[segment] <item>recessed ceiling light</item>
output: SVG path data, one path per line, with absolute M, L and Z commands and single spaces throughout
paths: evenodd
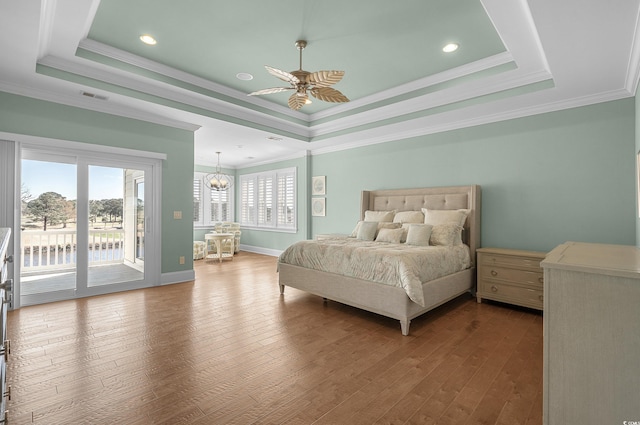
M 140 40 L 144 43 L 148 45 L 155 45 L 157 42 L 155 38 L 150 35 L 146 34 L 144 34 L 140 36 Z
M 459 45 L 455 43 L 448 43 L 450 44 L 445 45 L 442 50 L 446 53 L 450 53 L 455 51 L 458 49 Z
M 253 79 L 253 75 L 252 75 L 248 73 L 240 72 L 242 73 L 238 73 L 236 76 L 238 79 L 246 81 L 251 80 Z

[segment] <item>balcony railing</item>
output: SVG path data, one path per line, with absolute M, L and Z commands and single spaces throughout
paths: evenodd
M 77 259 L 77 235 L 75 230 L 62 229 L 58 230 L 39 231 L 25 230 L 21 232 L 23 254 L 22 271 L 27 272 L 42 271 L 75 267 Z M 89 230 L 89 236 L 88 251 L 89 265 L 119 263 L 124 261 L 124 229 L 110 229 L 108 230 Z

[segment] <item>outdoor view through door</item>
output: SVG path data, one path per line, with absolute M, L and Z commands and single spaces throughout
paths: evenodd
M 144 254 L 145 232 L 145 173 L 143 169 L 122 168 L 104 163 L 99 165 L 71 157 L 53 157 L 56 161 L 42 161 L 37 154 L 30 154 L 22 162 L 22 190 L 21 241 L 22 256 L 20 279 L 20 304 L 25 305 L 119 290 L 118 286 L 129 286 L 145 279 Z

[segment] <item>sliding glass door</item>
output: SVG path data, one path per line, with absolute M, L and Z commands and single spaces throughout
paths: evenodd
M 21 249 L 22 253 L 21 276 L 21 295 L 27 299 L 47 298 L 49 293 L 57 293 L 65 298 L 74 295 L 77 278 L 77 222 L 76 206 L 77 194 L 77 168 L 75 158 L 63 156 L 47 156 L 48 160 L 38 155 L 26 155 L 22 162 L 21 207 Z
M 151 165 L 137 162 L 135 158 L 109 155 L 56 155 L 38 150 L 23 149 L 22 154 L 22 178 L 23 200 L 21 245 L 23 256 L 20 277 L 20 305 L 26 305 L 150 286 L 158 280 L 159 251 L 154 251 L 150 259 L 144 245 L 153 242 L 155 237 L 153 216 L 144 206 L 153 205 L 155 193 L 152 176 L 156 169 Z

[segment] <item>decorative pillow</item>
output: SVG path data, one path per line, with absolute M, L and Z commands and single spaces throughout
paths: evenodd
M 405 224 L 406 223 L 424 223 L 424 214 L 420 211 L 402 211 L 396 213 L 393 219 L 393 222 Z
M 422 210 L 425 216 L 424 224 L 437 225 L 447 223 L 453 223 L 463 227 L 470 210 L 469 209 L 447 210 L 432 210 L 424 208 Z
M 379 230 L 383 228 L 388 228 L 393 229 L 400 228 L 401 224 L 399 223 L 385 222 L 373 222 L 377 224 L 376 235 Z M 350 236 L 351 237 L 357 238 L 357 235 L 359 230 L 361 226 L 365 221 L 359 221 L 356 225 Z
M 379 230 L 375 240 L 377 242 L 400 243 L 401 238 L 403 233 L 403 229 L 401 228 L 392 229 L 388 228 L 383 228 Z
M 378 224 L 379 223 L 375 222 L 364 221 L 359 223 L 360 225 L 357 232 L 357 239 L 361 240 L 370 241 L 374 241 L 378 228 Z
M 355 227 L 350 235 L 350 237 L 356 238 L 357 236 L 358 231 L 363 221 L 358 221 Z
M 392 222 L 396 212 L 395 210 L 389 211 L 375 211 L 367 210 L 365 212 L 364 221 L 387 222 Z
M 430 243 L 430 239 L 432 232 L 433 226 L 426 224 L 409 224 L 408 229 L 406 240 L 406 244 L 411 245 L 424 246 L 428 246 Z
M 462 226 L 455 223 L 445 223 L 443 224 L 435 225 L 432 230 L 430 238 L 430 245 L 438 245 L 451 246 L 458 245 L 462 244 L 461 238 Z

